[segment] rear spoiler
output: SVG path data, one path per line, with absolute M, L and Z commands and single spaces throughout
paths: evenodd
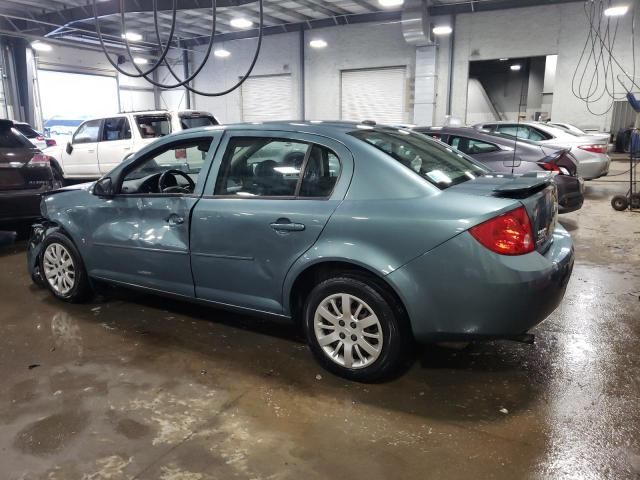
M 512 179 L 508 182 L 493 189 L 493 192 L 498 196 L 513 198 L 525 198 L 533 194 L 546 188 L 547 186 L 552 185 L 552 174 L 548 173 L 541 174 L 537 172 L 529 172 Z
M 0 119 L 0 130 L 2 130 L 12 128 L 14 127 L 14 124 L 12 120 L 4 119 Z

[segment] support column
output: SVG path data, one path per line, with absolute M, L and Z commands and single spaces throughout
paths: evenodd
M 422 126 L 432 126 L 434 121 L 434 114 L 436 98 L 436 58 L 437 48 L 435 44 L 430 45 L 420 46 L 416 46 L 415 78 L 414 107 L 413 116 L 413 123 Z

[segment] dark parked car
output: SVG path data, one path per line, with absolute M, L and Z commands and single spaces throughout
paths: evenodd
M 561 301 L 572 269 L 574 254 L 570 235 L 557 221 L 556 188 L 550 177 L 499 175 L 423 135 L 404 129 L 352 123 L 267 123 L 196 128 L 161 138 L 134 154 L 97 182 L 66 188 L 45 196 L 42 203 L 43 222 L 34 228 L 28 251 L 28 265 L 33 277 L 62 301 L 78 302 L 87 297 L 94 279 L 189 300 L 301 321 L 313 354 L 325 368 L 351 379 L 366 381 L 382 379 L 405 363 L 414 340 L 493 338 L 530 339 L 525 333 L 549 315 Z
M 5 224 L 2 228 L 6 228 L 6 224 L 17 220 L 34 219 L 40 215 L 40 197 L 42 193 L 62 186 L 62 179 L 60 171 L 54 159 L 44 154 L 16 129 L 12 121 L 6 120 L 0 120 L 0 223 Z
M 566 213 L 580 209 L 584 201 L 584 182 L 577 174 L 577 162 L 570 151 L 559 146 L 545 145 L 526 139 L 516 139 L 512 136 L 495 133 L 486 133 L 470 127 L 418 127 L 414 130 L 440 140 L 449 145 L 483 163 L 495 172 L 519 174 L 534 172 L 556 172 L 554 179 L 558 188 L 558 195 L 559 213 Z

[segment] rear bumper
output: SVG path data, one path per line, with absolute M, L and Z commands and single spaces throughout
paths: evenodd
M 40 217 L 40 203 L 41 195 L 45 190 L 29 190 L 19 191 L 0 192 L 0 222 L 28 219 L 34 219 Z
M 608 174 L 610 166 L 610 157 L 607 155 L 601 155 L 595 156 L 594 154 L 593 158 L 580 159 L 577 167 L 578 171 L 578 174 L 586 180 L 592 180 Z
M 554 177 L 558 190 L 558 209 L 559 213 L 568 213 L 580 209 L 584 202 L 584 181 L 579 177 L 575 177 L 564 175 L 558 175 Z
M 550 315 L 562 300 L 574 264 L 574 252 L 570 234 L 559 225 L 554 234 L 554 241 L 544 255 L 537 252 L 519 256 L 503 256 L 495 254 L 482 246 L 467 232 L 461 234 L 386 276 L 403 301 L 408 313 L 416 340 L 423 342 L 434 340 L 489 337 L 494 338 L 510 338 L 526 332 Z

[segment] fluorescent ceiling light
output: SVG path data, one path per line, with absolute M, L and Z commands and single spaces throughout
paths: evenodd
M 443 25 L 439 26 L 435 26 L 432 31 L 433 31 L 434 35 L 448 35 L 452 33 L 452 27 L 451 27 L 447 25 Z
M 521 69 L 521 65 L 517 64 L 514 64 L 510 66 L 510 69 L 513 71 L 519 71 Z
M 241 17 L 237 18 L 235 18 L 231 19 L 230 24 L 232 27 L 240 29 L 245 29 L 249 28 L 253 26 L 253 22 L 245 18 Z
M 624 5 L 620 6 L 610 7 L 604 10 L 604 15 L 607 16 L 621 16 L 626 14 L 628 10 L 629 7 L 627 5 Z
M 405 0 L 378 0 L 378 3 L 383 7 L 394 7 L 403 5 L 404 1 Z
M 126 32 L 126 34 L 121 34 L 122 39 L 126 38 L 129 41 L 137 42 L 142 40 L 142 35 L 134 32 Z
M 223 58 L 229 57 L 231 54 L 230 52 L 224 49 L 218 49 L 214 51 L 214 54 L 216 57 Z
M 51 45 L 39 41 L 35 41 L 31 43 L 32 48 L 38 51 L 51 51 L 52 49 Z
M 139 65 L 143 65 L 148 63 L 148 61 L 146 58 L 138 57 L 134 57 L 133 60 L 134 63 Z
M 327 42 L 325 40 L 321 39 L 314 39 L 309 42 L 310 47 L 318 49 L 323 48 L 325 48 L 327 46 Z
M 510 59 L 505 57 L 504 58 L 500 58 L 499 61 L 507 61 Z

